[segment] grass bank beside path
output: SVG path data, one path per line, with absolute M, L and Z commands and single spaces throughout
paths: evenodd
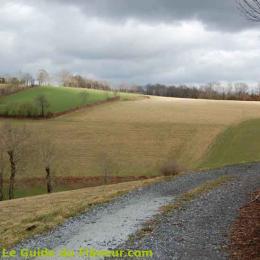
M 200 166 L 200 168 L 216 168 L 221 167 L 227 165 L 260 161 L 260 119 L 256 119 L 250 120 L 235 125 L 228 128 L 218 136 L 213 144 L 209 150 L 208 154 L 205 159 Z
M 109 185 L 88 188 L 64 192 L 55 193 L 47 195 L 43 195 L 0 202 L 0 247 L 10 247 L 24 239 L 51 229 L 62 223 L 68 218 L 85 211 L 95 204 L 107 202 L 115 197 L 135 189 L 163 180 L 162 176 L 156 178 L 139 181 L 135 181 Z

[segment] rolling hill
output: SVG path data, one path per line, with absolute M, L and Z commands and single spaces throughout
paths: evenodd
M 255 102 L 199 100 L 156 97 L 132 99 L 134 95 L 131 95 L 132 101 L 119 101 L 86 108 L 47 120 L 29 120 L 1 119 L 0 125 L 8 121 L 18 125 L 26 125 L 30 131 L 32 141 L 23 155 L 24 168 L 17 175 L 16 197 L 45 193 L 44 179 L 45 173 L 37 154 L 38 145 L 34 143 L 33 139 L 47 139 L 52 141 L 56 149 L 56 158 L 53 167 L 57 181 L 55 190 L 67 190 L 86 186 L 91 175 L 93 184 L 100 182 L 105 171 L 104 167 L 108 169 L 109 175 L 118 176 L 152 176 L 160 174 L 160 168 L 168 161 L 175 160 L 186 169 L 194 169 L 199 167 L 212 152 L 210 150 L 216 137 L 228 128 L 241 122 L 255 118 L 260 118 L 260 103 Z M 213 156 L 208 163 L 204 163 L 203 166 L 213 166 L 220 165 L 213 160 L 221 160 Z M 255 155 L 249 154 L 242 162 L 255 160 Z M 235 160 L 227 158 L 222 164 L 231 163 Z M 53 100 L 58 98 L 60 89 L 55 89 L 56 96 Z M 53 105 L 57 112 L 62 105 Z M 236 162 L 242 161 L 243 156 L 239 156 Z M 26 92 L 16 94 L 27 96 Z M 78 93 L 83 90 L 74 90 Z M 221 150 L 225 149 L 225 143 Z M 14 97 L 8 96 L 9 100 Z M 65 91 L 75 91 L 69 89 Z M 231 145 L 227 142 L 227 146 Z
M 249 162 L 260 161 L 260 119 L 256 119 L 250 120 L 232 126 L 228 128 L 222 133 L 218 136 L 212 145 L 210 150 L 205 159 L 200 166 L 202 168 L 215 168 L 220 167 L 225 165 L 229 165 Z
M 103 101 L 113 97 L 113 93 L 108 91 L 97 90 L 91 89 L 69 88 L 59 87 L 36 87 L 27 89 L 16 93 L 11 95 L 5 96 L 0 98 L 0 114 L 5 114 L 13 116 L 15 115 L 26 116 L 24 109 L 22 109 L 22 105 L 27 105 L 29 104 L 32 109 L 38 109 L 36 99 L 40 96 L 45 96 L 48 102 L 48 106 L 47 111 L 53 113 L 59 113 L 64 112 L 83 106 L 95 103 L 99 101 Z

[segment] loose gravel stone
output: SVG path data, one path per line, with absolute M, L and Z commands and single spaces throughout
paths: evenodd
M 195 199 L 180 209 L 174 211 L 170 214 L 162 215 L 159 222 L 151 234 L 135 240 L 133 246 L 132 240 L 120 245 L 119 248 L 142 249 L 152 249 L 154 254 L 152 259 L 168 260 L 169 259 L 197 260 L 210 259 L 228 259 L 228 253 L 227 249 L 229 242 L 228 235 L 232 223 L 237 216 L 239 208 L 247 201 L 250 193 L 260 187 L 260 164 L 253 164 L 251 165 L 244 165 L 228 167 L 210 172 L 212 173 L 221 172 L 235 177 L 234 180 L 219 187 Z

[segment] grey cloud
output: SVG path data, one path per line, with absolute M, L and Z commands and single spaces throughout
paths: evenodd
M 130 0 L 67 1 L 55 0 L 2 0 L 2 5 L 0 11 L 0 73 L 9 73 L 21 70 L 34 73 L 40 68 L 44 68 L 54 73 L 64 69 L 117 83 L 128 82 L 140 84 L 160 82 L 165 83 L 201 83 L 222 80 L 234 81 L 238 80 L 253 81 L 260 81 L 259 75 L 260 63 L 260 29 L 254 26 L 238 13 L 233 0 L 205 1 L 186 1 L 144 0 L 140 1 Z
M 165 22 L 170 22 L 182 20 L 198 19 L 208 26 L 217 29 L 227 30 L 231 31 L 256 26 L 245 19 L 238 9 L 236 0 L 155 0 L 78 0 L 54 0 L 54 2 L 61 4 L 65 4 L 79 7 L 87 17 L 98 17 L 105 19 L 113 20 L 119 22 L 123 22 L 128 19 L 136 19 L 150 23 Z M 44 1 L 48 2 L 50 1 L 46 0 Z

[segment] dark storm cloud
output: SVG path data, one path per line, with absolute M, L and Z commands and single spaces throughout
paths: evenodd
M 256 26 L 245 19 L 237 8 L 237 0 L 54 0 L 56 3 L 72 5 L 79 7 L 86 16 L 90 16 L 101 17 L 107 19 L 122 21 L 129 19 L 138 19 L 149 23 L 166 22 L 195 19 L 202 21 L 206 25 L 217 29 L 228 30 L 240 30 L 247 27 L 252 27 Z

